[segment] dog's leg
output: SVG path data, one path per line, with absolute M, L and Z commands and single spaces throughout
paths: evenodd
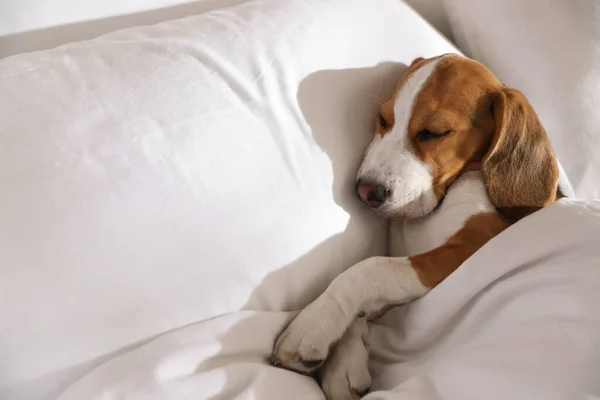
M 349 400 L 358 399 L 367 393 L 371 385 L 371 377 L 368 368 L 369 347 L 368 342 L 368 326 L 366 318 L 362 317 L 355 320 L 341 338 L 339 343 L 323 366 L 320 372 L 320 376 L 321 386 L 328 400 Z
M 356 317 L 372 314 L 390 305 L 400 305 L 423 295 L 447 277 L 469 257 L 490 239 L 510 225 L 496 213 L 475 215 L 469 219 L 460 231 L 453 235 L 444 245 L 418 256 L 397 258 L 375 257 L 367 259 L 355 265 L 337 277 L 323 294 L 301 312 L 284 331 L 276 341 L 272 360 L 274 364 L 302 373 L 310 373 L 320 367 L 336 344 Z
M 421 296 L 429 290 L 421 281 L 408 258 L 373 257 L 358 263 L 337 277 L 323 294 L 301 312 L 291 323 L 279 337 L 275 345 L 273 363 L 301 373 L 309 373 L 320 367 L 355 318 L 375 313 L 387 306 L 401 304 Z

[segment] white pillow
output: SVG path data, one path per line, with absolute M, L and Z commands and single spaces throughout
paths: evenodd
M 444 0 L 455 41 L 465 54 L 479 60 L 488 66 L 507 84 L 523 91 L 538 113 L 554 145 L 557 155 L 565 169 L 577 196 L 585 198 L 600 198 L 600 10 L 597 2 L 592 0 L 573 1 L 553 0 Z
M 385 252 L 385 224 L 359 203 L 353 191 L 355 174 L 363 149 L 370 140 L 376 108 L 389 94 L 404 65 L 418 56 L 434 56 L 454 49 L 401 1 L 380 0 L 375 8 L 371 0 L 261 0 L 151 27 L 130 29 L 57 49 L 0 60 L 0 183 L 0 360 L 0 398 L 45 398 L 113 352 L 166 331 L 240 309 L 282 310 L 299 308 L 323 290 L 337 273 L 368 256 Z
M 24 0 L 19 1 L 9 0 L 0 0 L 0 58 L 20 53 L 48 49 L 71 42 L 92 39 L 102 34 L 129 27 L 153 24 L 239 4 L 249 0 L 129 0 L 109 1 L 87 0 Z
M 205 12 L 214 9 L 240 4 L 249 0 L 129 0 L 109 1 L 87 0 L 30 0 L 24 1 L 0 0 L 0 58 L 20 53 L 46 49 L 75 41 L 87 40 L 112 31 L 133 26 L 148 25 Z M 449 24 L 442 6 L 442 0 L 405 0 L 438 30 L 448 37 L 451 37 Z

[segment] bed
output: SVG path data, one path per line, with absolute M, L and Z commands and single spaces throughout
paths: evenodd
M 4 51 L 0 66 L 0 399 L 324 399 L 314 380 L 268 365 L 273 338 L 297 311 L 319 294 L 337 274 L 362 259 L 387 252 L 388 225 L 359 204 L 353 193 L 354 175 L 370 136 L 375 111 L 404 69 L 416 57 L 459 51 L 487 63 L 506 84 L 523 90 L 537 110 L 553 142 L 562 167 L 561 186 L 570 197 L 528 217 L 491 241 L 430 294 L 404 307 L 395 308 L 371 325 L 373 390 L 366 399 L 592 399 L 600 397 L 600 199 L 600 115 L 599 10 L 591 0 L 567 8 L 559 0 L 414 2 L 355 0 L 206 0 L 192 3 L 127 1 L 59 11 L 13 3 L 2 17 Z

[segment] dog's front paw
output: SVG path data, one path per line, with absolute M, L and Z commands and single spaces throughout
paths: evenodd
M 310 374 L 320 367 L 335 346 L 338 339 L 342 336 L 348 325 L 347 319 L 337 303 L 325 301 L 320 297 L 300 313 L 281 334 L 276 341 L 271 361 L 274 365 L 305 374 Z
M 371 377 L 368 368 L 368 358 L 369 354 L 368 345 L 368 327 L 365 319 L 357 319 L 344 335 L 340 341 L 338 346 L 333 353 L 327 360 L 320 372 L 321 378 L 321 386 L 328 400 L 354 400 L 359 399 L 369 391 L 371 384 Z

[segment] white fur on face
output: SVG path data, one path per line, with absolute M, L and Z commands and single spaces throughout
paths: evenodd
M 433 178 L 430 166 L 416 157 L 407 138 L 409 120 L 412 113 L 414 101 L 425 82 L 433 72 L 440 58 L 425 64 L 413 72 L 398 93 L 394 105 L 394 125 L 390 131 L 383 136 L 377 134 L 367 149 L 364 160 L 358 172 L 358 178 L 364 181 L 376 183 L 384 186 L 391 191 L 391 195 L 382 206 L 376 209 L 378 213 L 386 217 L 395 218 L 418 218 L 429 214 L 437 205 L 439 201 L 435 195 L 433 188 Z

